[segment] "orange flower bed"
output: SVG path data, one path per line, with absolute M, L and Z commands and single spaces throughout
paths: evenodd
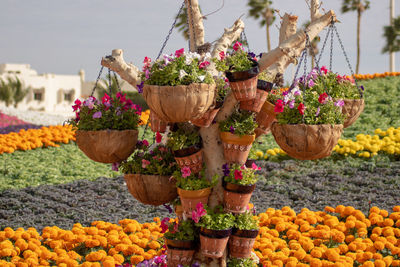
M 378 78 L 383 78 L 393 76 L 400 76 L 400 72 L 385 72 L 383 73 L 365 74 L 356 74 L 354 75 L 357 80 L 366 80 Z
M 63 143 L 68 144 L 71 140 L 75 141 L 75 132 L 72 130 L 72 126 L 68 125 L 63 126 L 55 126 L 43 127 L 40 129 L 32 129 L 26 130 L 22 129 L 17 133 L 13 132 L 6 134 L 0 134 L 0 154 L 5 153 L 12 153 L 16 150 L 29 150 L 41 147 L 59 147 L 59 143 Z
M 270 209 L 258 215 L 260 222 L 260 232 L 254 245 L 254 251 L 264 266 L 400 266 L 400 206 L 394 207 L 391 214 L 387 211 L 372 206 L 368 216 L 350 206 L 339 205 L 335 208 L 326 206 L 325 211 L 314 212 L 304 208 L 298 215 L 290 207 L 285 207 L 280 210 Z M 101 221 L 93 222 L 91 227 L 84 227 L 78 223 L 73 226 L 72 230 L 64 230 L 57 227 L 45 227 L 41 236 L 33 227 L 26 230 L 20 228 L 15 231 L 11 228 L 7 228 L 0 232 L 0 266 L 35 266 L 40 265 L 47 266 L 51 265 L 64 266 L 115 266 L 115 264 L 130 263 L 135 264 L 152 258 L 163 253 L 163 244 L 159 218 L 154 218 L 154 222 L 141 224 L 134 220 L 127 219 L 119 221 L 119 225 Z

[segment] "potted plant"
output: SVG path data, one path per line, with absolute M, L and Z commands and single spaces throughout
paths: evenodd
M 361 90 L 365 90 L 363 86 L 358 88 L 353 77 L 344 75 L 342 76 L 336 73 L 330 71 L 324 66 L 319 70 L 314 68 L 308 77 L 309 81 L 306 87 L 311 88 L 321 94 L 325 92 L 325 87 L 328 94 L 335 100 L 343 100 L 344 104 L 342 107 L 342 113 L 346 115 L 346 118 L 344 122 L 344 128 L 346 128 L 353 124 L 358 118 L 362 112 L 365 105 L 362 92 Z
M 188 218 L 192 218 L 192 212 L 195 208 L 198 203 L 200 202 L 207 205 L 209 196 L 211 193 L 211 187 L 215 185 L 218 177 L 214 176 L 211 182 L 205 177 L 205 173 L 204 169 L 197 173 L 193 173 L 189 167 L 185 167 L 180 170 L 174 172 L 173 176 L 176 181 L 176 185 L 179 196 L 182 204 L 183 212 L 184 217 Z
M 200 171 L 203 167 L 203 154 L 201 142 L 201 138 L 198 132 L 194 127 L 187 124 L 179 124 L 174 126 L 168 134 L 167 146 L 170 147 L 180 168 L 189 167 L 192 173 L 196 173 Z
M 260 112 L 257 114 L 256 119 L 257 124 L 258 122 L 258 127 L 256 130 L 257 137 L 262 134 L 265 134 L 269 132 L 272 125 L 272 123 L 276 121 L 276 114 L 277 114 L 274 110 L 276 101 L 280 98 L 282 93 L 281 90 L 277 89 L 272 89 L 268 95 L 267 96 L 266 100 L 261 108 Z
M 225 73 L 230 83 L 231 88 L 236 100 L 241 101 L 245 101 L 253 99 L 256 97 L 257 85 L 257 76 L 259 72 L 258 63 L 256 60 L 254 53 L 248 53 L 244 51 L 241 42 L 236 42 L 233 47 L 233 54 L 225 54 L 223 51 L 219 53 L 219 59 L 213 59 L 216 65 L 216 69 Z
M 200 250 L 203 255 L 207 257 L 214 258 L 218 258 L 222 257 L 232 231 L 232 227 L 234 226 L 235 218 L 232 214 L 228 213 L 224 213 L 221 206 L 217 206 L 214 210 L 208 208 L 204 209 L 202 205 L 198 205 L 193 213 L 192 217 L 196 224 L 196 226 L 200 227 Z
M 127 160 L 122 162 L 119 168 L 124 174 L 124 178 L 127 184 L 128 189 L 133 196 L 138 200 L 143 203 L 157 206 L 174 200 L 177 196 L 175 181 L 170 178 L 173 173 L 178 169 L 177 165 L 170 150 L 166 146 L 159 144 L 151 149 L 149 143 L 145 140 L 138 142 L 137 149 L 133 155 Z
M 273 85 L 274 84 L 264 80 L 258 79 L 257 84 L 256 96 L 254 99 L 240 102 L 240 109 L 254 112 L 259 113 L 267 98 L 267 96 L 272 89 Z
M 174 55 L 166 55 L 152 63 L 150 58 L 146 57 L 144 61 L 144 66 L 142 70 L 141 78 L 143 82 L 143 95 L 150 109 L 156 113 L 161 120 L 168 122 L 187 122 L 201 117 L 210 107 L 213 103 L 215 92 L 215 83 L 211 74 L 206 68 L 210 64 L 209 60 L 211 57 L 209 53 L 202 56 L 196 53 L 185 53 L 183 48 L 176 51 Z
M 315 90 L 305 89 L 303 93 L 298 87 L 294 87 L 283 93 L 281 98 L 276 101 L 274 110 L 278 113 L 277 118 L 277 122 L 272 125 L 271 130 L 274 137 L 279 146 L 290 156 L 298 159 L 307 160 L 319 159 L 330 155 L 334 147 L 337 143 L 343 130 L 343 126 L 344 116 L 341 111 L 341 107 L 344 104 L 342 100 L 334 101 L 326 92 L 319 94 Z M 307 79 L 300 79 L 299 84 L 307 84 Z
M 193 220 L 179 221 L 171 221 L 170 218 L 164 218 L 161 222 L 162 233 L 164 233 L 164 237 L 167 248 L 167 256 L 168 266 L 176 267 L 179 265 L 191 265 L 197 242 L 198 236 Z
M 255 121 L 254 113 L 246 111 L 236 110 L 226 120 L 219 122 L 220 136 L 223 144 L 225 160 L 230 163 L 237 163 L 243 165 L 246 161 L 250 150 L 255 139 L 255 135 L 254 132 L 257 127 L 257 123 Z
M 224 207 L 225 211 L 237 214 L 246 212 L 253 191 L 254 191 L 258 177 L 255 172 L 261 169 L 253 162 L 250 168 L 246 167 L 246 165 L 233 164 L 232 163 L 230 167 L 229 164 L 223 164 L 223 171 L 224 203 Z
M 223 77 L 218 77 L 216 78 L 215 79 L 217 92 L 216 93 L 216 97 L 215 106 L 211 108 L 200 118 L 193 120 L 192 121 L 193 124 L 199 127 L 209 127 L 212 123 L 216 115 L 222 106 L 224 102 L 226 96 L 230 89 L 229 87 L 229 83 L 227 79 Z
M 258 266 L 256 262 L 251 258 L 230 258 L 227 263 L 227 267 L 256 267 Z
M 239 214 L 235 216 L 235 224 L 233 229 L 232 234 L 229 240 L 229 249 L 230 257 L 235 258 L 248 258 L 251 256 L 251 252 L 256 238 L 259 232 L 259 228 L 258 221 L 254 215 L 249 211 L 245 213 Z
M 131 99 L 126 99 L 126 94 L 118 92 L 115 98 L 110 97 L 105 93 L 101 101 L 91 96 L 82 103 L 78 98 L 72 107 L 77 117 L 68 121 L 69 124 L 73 126 L 76 131 L 76 142 L 79 148 L 92 160 L 103 163 L 111 163 L 120 162 L 130 156 L 133 152 L 136 145 L 138 133 L 137 129 L 140 118 L 141 108 L 133 103 Z

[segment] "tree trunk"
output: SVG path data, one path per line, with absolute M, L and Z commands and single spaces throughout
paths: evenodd
M 271 47 L 270 34 L 270 24 L 269 26 L 267 22 L 266 25 L 266 30 L 267 44 L 267 48 L 269 53 L 271 51 Z
M 356 74 L 360 73 L 359 72 L 360 60 L 360 34 L 361 18 L 361 14 L 362 14 L 360 10 L 358 8 L 357 13 L 357 57 L 356 70 Z

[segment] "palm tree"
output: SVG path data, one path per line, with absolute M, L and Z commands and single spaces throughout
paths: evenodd
M 386 43 L 383 49 L 382 48 L 382 53 L 387 53 L 396 52 L 400 51 L 400 16 L 393 20 L 393 25 L 385 26 L 384 27 L 384 36 L 386 40 Z
M 261 18 L 260 25 L 262 27 L 266 26 L 267 47 L 269 52 L 271 50 L 270 31 L 270 27 L 273 23 L 275 20 L 274 10 L 275 9 L 271 8 L 272 2 L 271 0 L 248 0 L 248 1 L 247 5 L 250 7 L 249 11 L 248 16 L 252 17 L 257 20 Z
M 7 82 L 1 79 L 0 82 L 0 100 L 5 102 L 5 105 L 8 107 L 11 103 L 12 105 L 13 99 L 13 93 L 11 87 Z
M 16 76 L 15 80 L 13 80 L 9 78 L 9 85 L 11 86 L 13 93 L 13 95 L 14 107 L 17 108 L 19 102 L 20 103 L 22 101 L 31 89 L 30 87 L 25 88 L 24 86 L 18 78 Z
M 357 11 L 357 56 L 356 73 L 359 73 L 360 57 L 360 35 L 361 17 L 362 13 L 370 7 L 370 1 L 368 0 L 343 0 L 342 7 L 341 9 L 342 13 L 346 13 L 350 11 Z

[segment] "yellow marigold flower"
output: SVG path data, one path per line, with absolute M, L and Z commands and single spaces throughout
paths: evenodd
M 135 265 L 144 260 L 144 257 L 140 255 L 133 255 L 130 259 L 132 264 L 136 264 Z

